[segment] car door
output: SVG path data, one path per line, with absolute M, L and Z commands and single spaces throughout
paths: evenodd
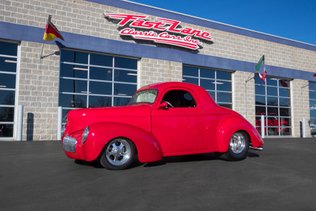
M 152 111 L 152 132 L 159 142 L 163 152 L 164 156 L 170 155 L 174 155 L 189 154 L 201 151 L 203 148 L 203 144 L 201 143 L 200 132 L 200 124 L 199 119 L 201 114 L 198 106 L 193 96 L 193 94 L 186 90 L 171 90 L 166 92 L 160 103 L 164 103 L 165 107 L 160 105 L 160 106 Z

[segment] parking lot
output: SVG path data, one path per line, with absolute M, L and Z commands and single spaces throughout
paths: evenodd
M 258 210 L 316 210 L 316 140 L 308 139 L 266 139 L 264 152 L 251 152 L 246 160 L 238 162 L 229 162 L 219 159 L 213 155 L 202 155 L 170 158 L 158 163 L 147 165 L 140 165 L 128 170 L 118 171 L 111 171 L 83 163 L 77 163 L 65 157 L 63 153 L 61 143 L 56 141 L 36 142 L 0 142 L 0 204 L 1 210 L 139 210 Z

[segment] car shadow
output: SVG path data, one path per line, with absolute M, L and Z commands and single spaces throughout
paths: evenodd
M 148 168 L 160 166 L 165 165 L 169 163 L 190 162 L 196 162 L 210 160 L 221 160 L 228 161 L 221 157 L 222 153 L 207 153 L 209 154 L 204 154 L 190 155 L 180 156 L 164 157 L 162 160 L 143 164 L 138 161 L 134 162 L 132 166 L 130 168 L 138 167 L 143 165 L 144 167 Z M 79 165 L 92 167 L 97 168 L 103 168 L 100 164 L 99 162 L 95 161 L 90 162 L 79 160 L 75 160 L 74 162 Z M 257 153 L 252 151 L 249 151 L 247 157 L 250 158 L 257 158 L 261 156 Z
M 247 157 L 252 158 L 257 158 L 261 156 L 259 154 L 255 152 L 249 151 Z
M 220 154 L 216 153 L 210 153 L 208 154 L 189 155 L 182 156 L 178 156 L 166 157 L 164 158 L 160 161 L 148 163 L 145 164 L 144 167 L 154 167 L 158 166 L 165 165 L 168 163 L 187 162 L 195 162 L 209 160 L 216 160 L 220 159 Z
M 221 157 L 222 154 L 220 153 L 208 153 L 210 154 L 206 154 L 190 155 L 182 156 L 166 157 L 159 161 L 148 163 L 145 164 L 144 167 L 153 167 L 165 165 L 169 163 L 186 162 L 196 162 L 208 160 L 221 160 L 228 161 Z M 257 153 L 250 151 L 249 150 L 247 157 L 248 158 L 257 158 L 261 156 Z
M 76 160 L 73 162 L 79 165 L 90 167 L 93 167 L 98 169 L 101 168 L 99 169 L 104 169 L 103 165 L 102 167 L 101 164 L 97 161 L 91 161 L 91 162 L 80 160 Z M 139 166 L 143 165 L 143 163 L 138 162 L 140 161 L 137 161 L 133 162 L 133 163 L 130 168 L 138 167 Z

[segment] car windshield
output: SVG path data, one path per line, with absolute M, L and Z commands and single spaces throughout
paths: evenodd
M 137 92 L 134 94 L 129 104 L 132 105 L 132 104 L 145 103 L 153 104 L 157 96 L 157 90 L 153 89 L 148 89 L 150 90 L 145 90 Z

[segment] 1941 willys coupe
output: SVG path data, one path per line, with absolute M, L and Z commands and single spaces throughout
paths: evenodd
M 226 160 L 241 160 L 246 158 L 249 148 L 261 150 L 263 146 L 263 141 L 255 128 L 244 118 L 239 114 L 229 109 L 218 106 L 213 100 L 207 91 L 196 85 L 180 82 L 166 82 L 145 86 L 136 92 L 127 106 L 71 110 L 68 114 L 66 126 L 63 138 L 63 147 L 66 154 L 69 158 L 86 161 L 97 161 L 104 167 L 108 169 L 124 169 L 130 167 L 136 158 L 143 163 L 158 161 L 167 156 L 173 156 L 208 153 L 214 152 L 221 153 Z

